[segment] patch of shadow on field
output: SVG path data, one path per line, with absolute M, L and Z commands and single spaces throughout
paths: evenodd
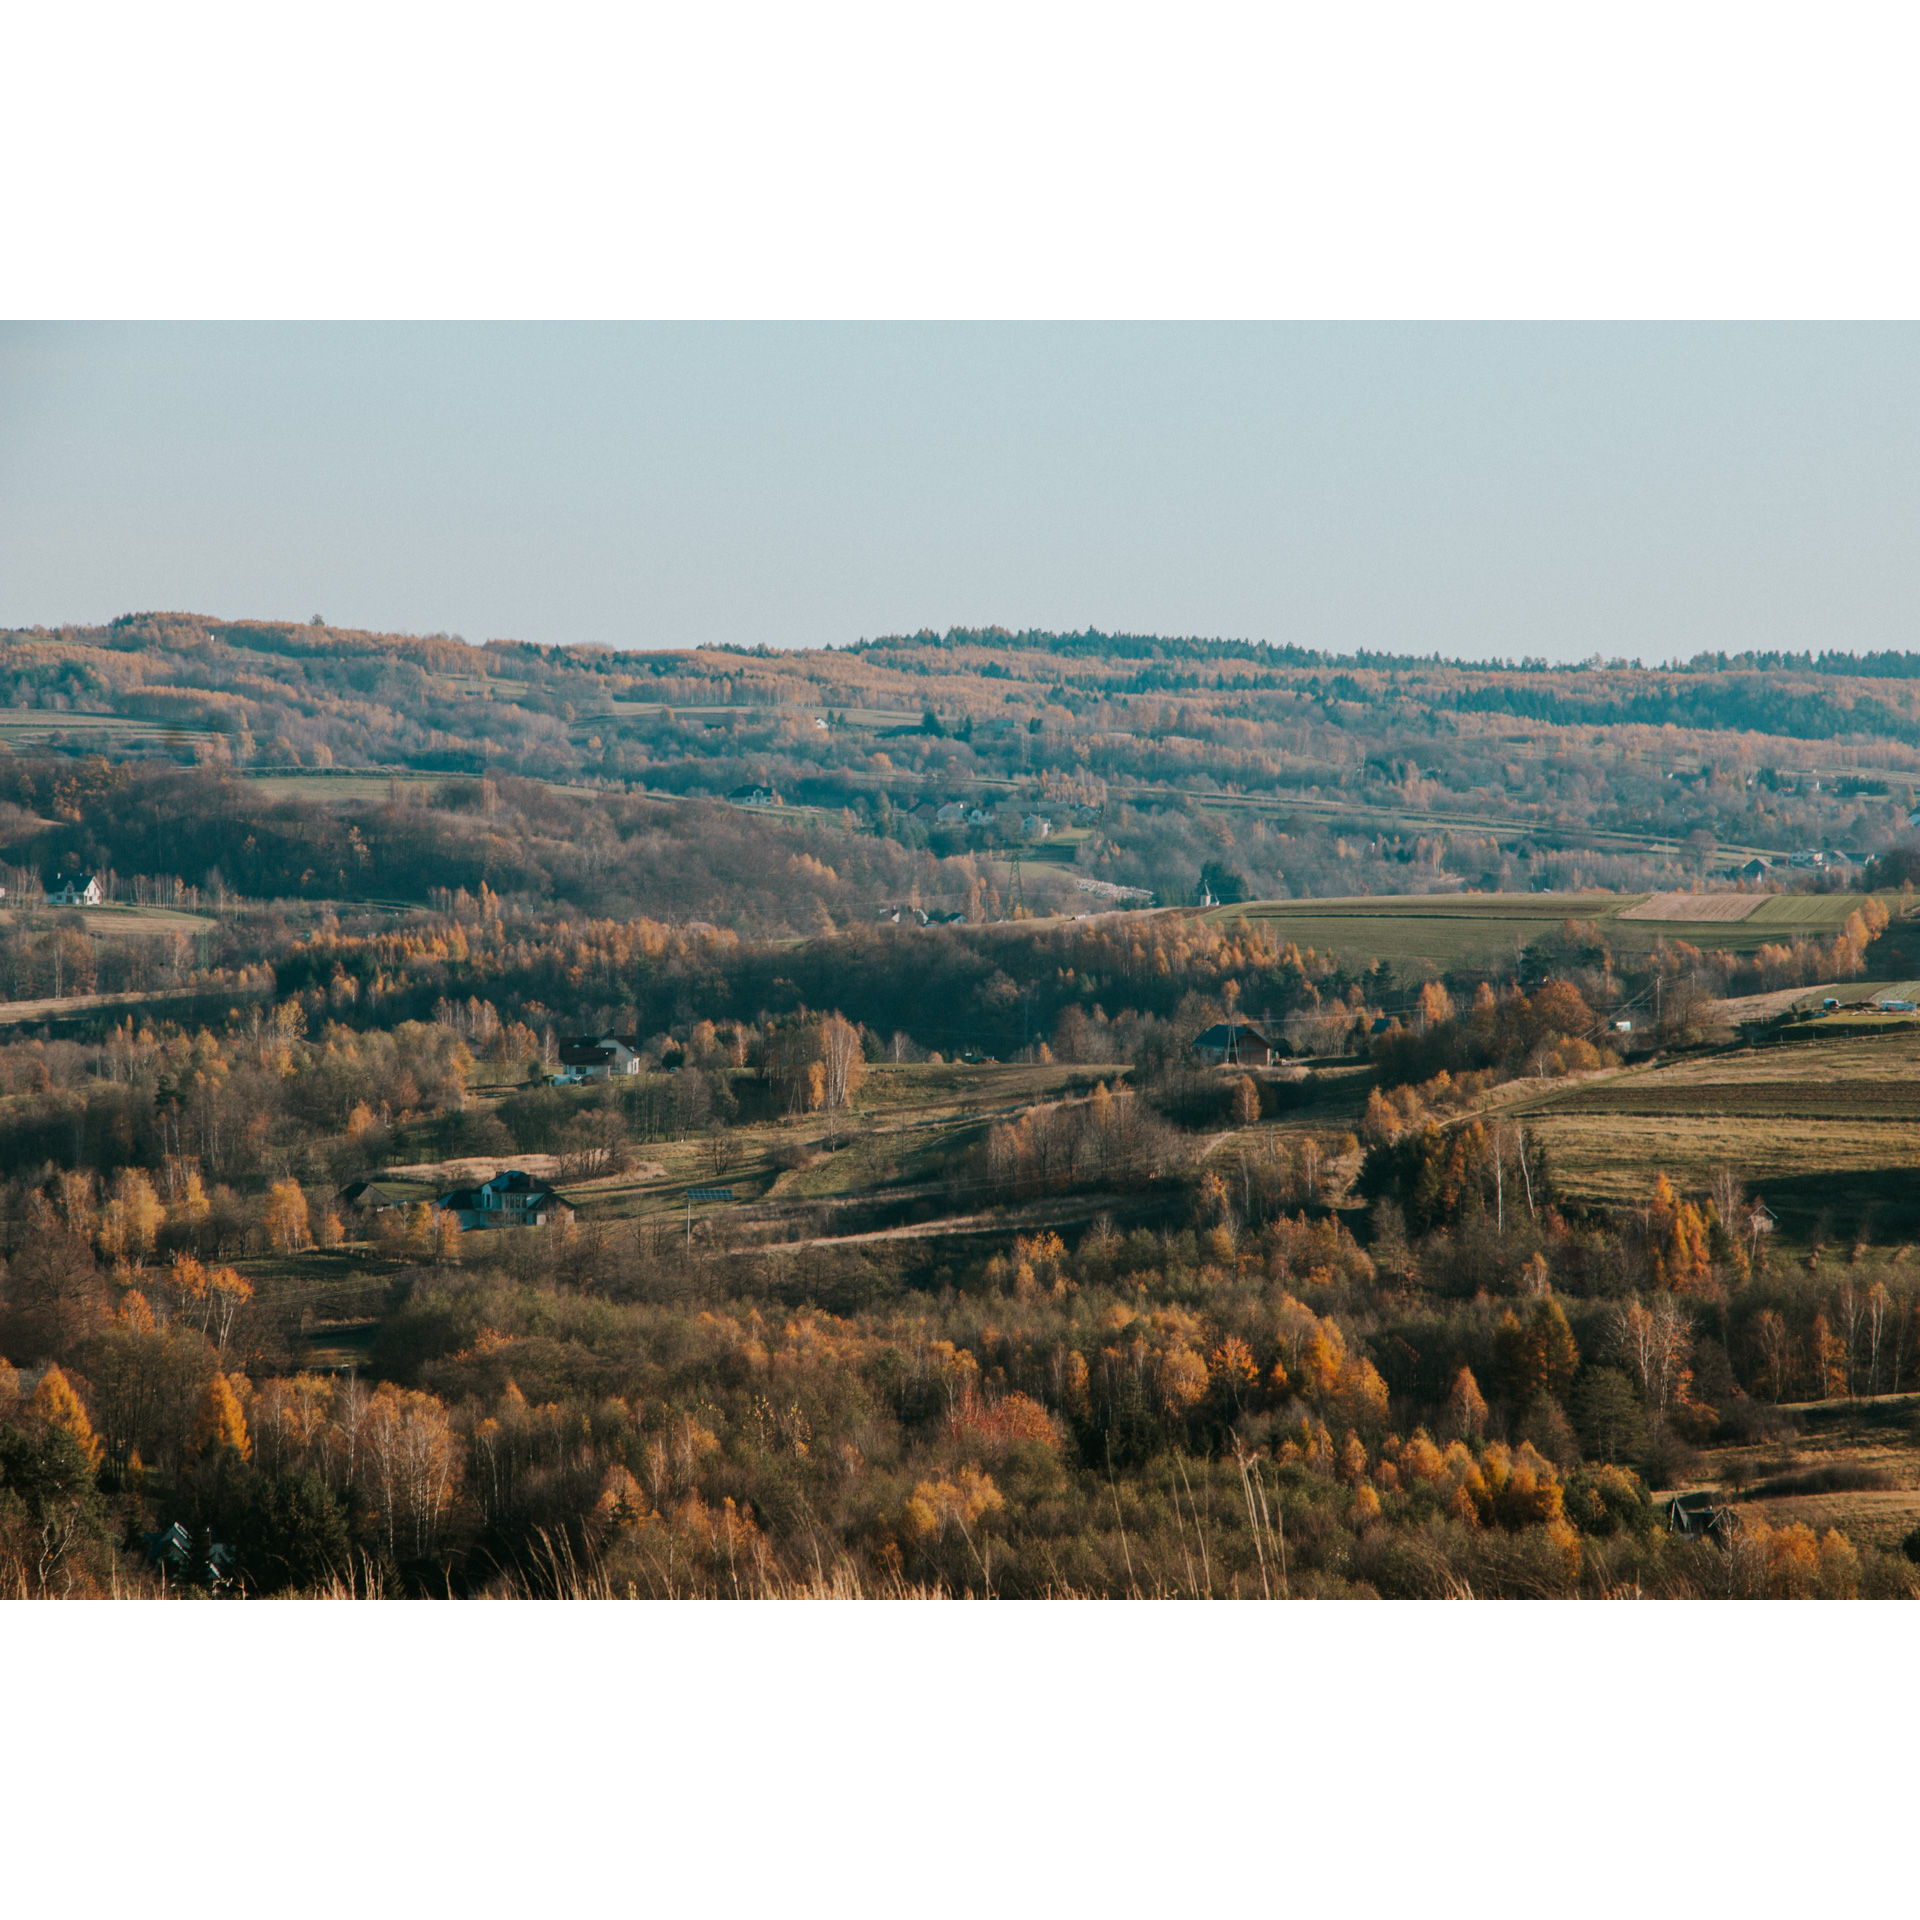
M 1853 1439 L 1868 1430 L 1891 1430 L 1910 1437 L 1916 1433 L 1916 1421 L 1920 1421 L 1920 1395 L 1907 1393 L 1793 1404 L 1790 1411 L 1809 1440 Z
M 1868 1229 L 1876 1243 L 1920 1238 L 1920 1184 L 1909 1166 L 1779 1175 L 1756 1180 L 1753 1187 L 1777 1217 L 1782 1235 L 1804 1242 L 1818 1230 L 1830 1245 L 1842 1245 Z

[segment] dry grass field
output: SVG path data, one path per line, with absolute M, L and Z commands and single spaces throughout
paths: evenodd
M 696 1233 L 804 1238 L 854 1214 L 876 1212 L 892 1223 L 887 1232 L 910 1230 L 904 1216 L 966 1214 L 985 1202 L 972 1188 L 968 1153 L 990 1125 L 1044 1101 L 1085 1097 L 1097 1081 L 1120 1077 L 1122 1068 L 951 1063 L 872 1066 L 850 1114 L 794 1116 L 639 1146 L 637 1162 L 621 1174 L 560 1182 L 587 1225 L 634 1221 L 664 1226 L 685 1222 L 688 1187 L 727 1187 L 736 1195 L 730 1207 L 695 1206 Z M 395 1162 L 377 1176 L 419 1199 L 510 1165 L 555 1179 L 561 1164 L 550 1154 L 511 1153 L 482 1160 Z M 1091 1217 L 1100 1205 L 1071 1201 L 1066 1211 Z M 476 1089 L 481 1106 L 512 1089 Z
M 1742 953 L 1801 934 L 1832 935 L 1859 905 L 1858 895 L 1717 894 L 1447 894 L 1252 902 L 1213 909 L 1205 917 L 1217 924 L 1256 922 L 1283 940 L 1334 952 L 1349 961 L 1423 962 L 1436 969 L 1506 958 L 1570 920 L 1595 923 L 1616 951 L 1641 953 L 1666 940 Z M 1898 897 L 1882 895 L 1890 911 L 1898 913 Z
M 1681 1058 L 1541 1093 L 1518 1103 L 1530 1126 L 1547 1145 L 1561 1186 L 1578 1199 L 1623 1204 L 1643 1195 L 1657 1170 L 1688 1186 L 1703 1187 L 1717 1166 L 1729 1166 L 1780 1215 L 1784 1232 L 1803 1234 L 1825 1218 L 1836 1235 L 1871 1226 L 1876 1236 L 1920 1234 L 1920 1030 L 1907 1026 L 1881 1035 L 1814 1037 L 1806 1044 L 1756 1046 Z
M 0 908 L 0 924 L 10 924 L 24 916 L 37 917 L 52 913 L 82 913 L 84 930 L 95 940 L 179 932 L 194 933 L 208 930 L 218 924 L 212 917 L 176 908 L 117 902 L 83 909 L 40 906 L 28 908 Z
M 245 775 L 251 787 L 279 799 L 295 799 L 318 804 L 349 804 L 384 799 L 393 787 L 431 788 L 445 783 L 449 776 L 398 770 L 356 770 L 352 771 L 279 769 L 268 771 L 250 771 Z
M 1281 940 L 1335 952 L 1346 958 L 1425 962 L 1437 968 L 1507 956 L 1570 919 L 1595 920 L 1647 896 L 1601 894 L 1456 895 L 1442 894 L 1249 903 L 1213 909 L 1206 917 L 1217 924 L 1257 923 Z
M 1622 921 L 1667 921 L 1707 924 L 1733 923 L 1746 919 L 1767 896 L 1753 893 L 1669 893 L 1654 894 L 1638 904 L 1621 909 L 1615 917 Z
M 1682 1491 L 1710 1491 L 1776 1527 L 1803 1523 L 1818 1532 L 1837 1526 L 1858 1544 L 1895 1551 L 1920 1522 L 1920 1394 L 1902 1393 L 1782 1405 L 1789 1432 L 1780 1440 L 1748 1445 L 1718 1445 L 1704 1453 Z

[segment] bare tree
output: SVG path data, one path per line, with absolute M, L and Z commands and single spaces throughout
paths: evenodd
M 1709 1187 L 1709 1195 L 1720 1220 L 1729 1232 L 1734 1231 L 1745 1202 L 1745 1190 L 1729 1165 L 1723 1163 L 1712 1172 Z
M 1893 1305 L 1885 1285 L 1876 1279 L 1867 1297 L 1866 1319 L 1869 1345 L 1869 1394 L 1878 1394 L 1882 1347 Z

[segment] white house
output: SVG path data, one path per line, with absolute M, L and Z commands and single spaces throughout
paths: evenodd
M 934 816 L 936 824 L 945 825 L 960 825 L 966 820 L 967 808 L 963 802 L 953 801 L 944 804 L 938 808 Z
M 1052 823 L 1049 817 L 1036 814 L 1029 814 L 1023 818 L 1022 829 L 1028 838 L 1043 839 L 1049 836 L 1052 830 Z
M 554 1085 L 569 1085 L 639 1074 L 640 1058 L 636 1051 L 615 1035 L 605 1034 L 596 1040 L 574 1039 L 562 1041 L 558 1050 L 560 1070 L 551 1076 Z
M 45 890 L 47 904 L 53 905 L 78 906 L 96 906 L 102 903 L 103 895 L 98 877 L 90 873 L 67 874 L 58 872 L 48 883 Z

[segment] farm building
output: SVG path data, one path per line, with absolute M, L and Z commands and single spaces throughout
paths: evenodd
M 1281 1063 L 1286 1057 L 1285 1044 L 1259 1023 L 1247 1019 L 1213 1024 L 1193 1041 L 1194 1054 L 1203 1063 L 1219 1065 L 1265 1066 Z
M 408 1196 L 383 1188 L 372 1181 L 363 1179 L 352 1183 L 340 1192 L 337 1202 L 344 1211 L 364 1215 L 374 1215 L 408 1203 Z

